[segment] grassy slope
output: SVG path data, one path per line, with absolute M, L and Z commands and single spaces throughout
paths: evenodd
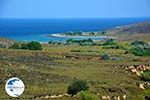
M 143 100 L 139 97 L 144 94 L 144 90 L 140 90 L 136 84 L 136 82 L 141 82 L 139 78 L 129 72 L 125 73 L 125 70 L 120 68 L 115 68 L 115 65 L 122 64 L 150 64 L 150 62 L 146 61 L 150 58 L 142 58 L 133 56 L 129 54 L 125 55 L 123 50 L 111 50 L 105 49 L 105 50 L 98 46 L 92 47 L 70 46 L 51 46 L 47 47 L 41 52 L 37 51 L 24 51 L 16 50 L 0 49 L 0 77 L 1 75 L 0 82 L 0 86 L 2 89 L 0 92 L 0 98 L 9 98 L 4 90 L 5 81 L 10 77 L 16 76 L 22 79 L 26 85 L 26 89 L 24 93 L 20 98 L 33 98 L 36 96 L 44 95 L 61 94 L 66 93 L 68 84 L 74 79 L 83 79 L 87 80 L 90 86 L 91 91 L 98 93 L 102 96 L 103 95 L 122 95 L 126 93 L 130 99 L 128 100 Z M 104 51 L 109 53 L 113 55 L 122 56 L 126 58 L 122 61 L 106 61 L 90 59 L 86 59 L 86 57 L 93 55 L 92 57 L 102 54 Z M 65 58 L 66 55 L 71 55 L 86 56 L 83 58 L 74 59 L 72 58 Z M 111 87 L 115 88 L 118 91 L 112 93 L 104 90 Z M 73 50 L 77 50 L 83 50 L 83 52 L 73 53 L 69 51 Z M 59 100 L 68 100 L 70 98 L 63 98 Z M 132 59 L 138 59 L 136 62 Z M 137 94 L 138 96 L 139 99 L 137 99 Z

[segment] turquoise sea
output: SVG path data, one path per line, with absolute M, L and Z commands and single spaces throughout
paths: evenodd
M 114 28 L 114 27 L 124 25 L 131 24 L 139 22 L 147 21 L 148 19 L 150 22 L 150 18 L 82 18 L 80 19 L 70 18 L 68 19 L 0 19 L 0 37 L 3 37 L 16 40 L 19 41 L 37 41 L 41 42 L 56 41 L 64 41 L 69 38 L 63 37 L 48 37 L 47 34 L 53 34 L 66 32 L 73 31 L 73 32 L 80 31 L 86 31 L 84 32 L 91 31 L 103 31 L 107 29 Z M 97 39 L 101 39 L 103 38 L 98 38 L 97 36 Z

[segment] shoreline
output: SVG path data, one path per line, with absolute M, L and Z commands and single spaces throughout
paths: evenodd
M 95 35 L 91 36 L 85 35 L 76 35 L 72 36 L 74 35 L 70 36 L 72 35 L 68 36 L 70 35 L 66 35 L 63 33 L 55 33 L 53 34 L 46 34 L 46 36 L 50 37 L 63 38 L 68 38 L 79 39 L 77 38 L 84 39 L 89 39 L 87 38 L 95 39 L 99 39 L 97 38 L 104 39 L 117 39 L 117 37 L 115 37 L 104 35 Z

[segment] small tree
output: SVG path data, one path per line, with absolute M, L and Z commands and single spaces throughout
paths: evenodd
M 83 80 L 76 80 L 74 81 L 69 85 L 67 93 L 73 95 L 71 96 L 75 95 L 81 91 L 85 91 L 88 90 L 89 87 L 88 86 L 87 82 Z
M 27 45 L 29 50 L 42 50 L 42 47 L 40 43 L 39 42 L 31 41 L 33 42 L 29 42 Z

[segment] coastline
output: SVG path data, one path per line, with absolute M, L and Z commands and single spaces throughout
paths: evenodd
M 77 39 L 86 39 L 90 38 L 94 40 L 95 39 L 117 39 L 117 37 L 110 36 L 104 35 L 97 35 L 97 36 L 95 35 L 91 36 L 85 35 L 78 35 L 70 36 L 72 35 L 68 36 L 70 35 L 66 35 L 63 33 L 57 33 L 53 34 L 47 34 L 48 37 L 63 38 L 67 38 L 70 39 L 68 38 Z

